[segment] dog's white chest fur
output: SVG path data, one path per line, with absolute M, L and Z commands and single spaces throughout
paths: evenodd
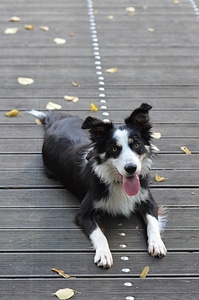
M 95 208 L 101 210 L 110 214 L 114 216 L 118 215 L 122 215 L 128 217 L 129 217 L 132 212 L 134 211 L 135 205 L 146 199 L 148 195 L 148 191 L 141 188 L 137 195 L 133 196 L 128 196 L 124 191 L 122 183 L 116 184 L 118 183 L 114 183 L 110 186 L 109 190 L 109 194 L 108 198 L 99 200 L 101 201 L 95 201 Z

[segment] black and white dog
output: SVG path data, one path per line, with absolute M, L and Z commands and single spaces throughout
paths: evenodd
M 165 220 L 165 216 L 154 200 L 149 189 L 149 171 L 151 167 L 155 149 L 150 143 L 152 126 L 150 122 L 148 112 L 152 107 L 144 102 L 139 108 L 135 109 L 122 125 L 114 125 L 89 116 L 83 122 L 79 117 L 68 115 L 58 112 L 49 112 L 45 113 L 32 110 L 30 113 L 38 118 L 45 124 L 46 128 L 43 147 L 42 151 L 44 164 L 48 173 L 58 179 L 66 188 L 80 199 L 81 205 L 76 217 L 76 221 L 84 230 L 89 237 L 96 251 L 94 261 L 100 267 L 107 268 L 112 266 L 113 260 L 107 240 L 96 222 L 95 215 L 101 212 L 105 212 L 111 215 L 122 215 L 129 217 L 132 212 L 137 211 L 141 213 L 147 225 L 148 247 L 148 252 L 153 256 L 165 256 L 167 251 L 161 238 L 160 233 L 164 226 Z

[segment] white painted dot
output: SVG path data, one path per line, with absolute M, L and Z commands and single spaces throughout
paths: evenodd
M 121 236 L 126 236 L 126 233 L 122 232 L 118 234 Z
M 98 88 L 99 91 L 104 91 L 106 89 L 103 87 Z
M 101 101 L 100 99 L 100 103 L 106 103 L 106 100 L 102 99 Z
M 107 108 L 107 106 L 103 106 L 105 105 L 99 107 L 103 110 L 106 110 Z
M 97 43 L 98 41 L 98 39 L 97 38 L 93 38 L 93 42 Z
M 105 97 L 105 94 L 99 94 L 99 97 Z
M 101 85 L 104 85 L 104 82 L 103 81 L 99 81 L 100 86 Z
M 127 248 L 127 245 L 125 244 L 120 244 L 119 247 L 123 249 Z
M 97 65 L 101 65 L 101 62 L 99 61 L 95 61 L 96 66 Z
M 127 273 L 131 272 L 130 271 L 130 269 L 128 268 L 124 268 L 123 267 L 122 272 Z
M 108 119 L 103 119 L 103 122 L 106 123 L 110 123 L 110 120 Z
M 99 52 L 94 52 L 94 55 L 97 55 L 95 56 L 99 55 Z
M 96 73 L 97 75 L 101 75 L 103 73 L 101 71 L 97 71 Z
M 130 282 L 126 282 L 125 281 L 124 286 L 130 287 L 134 285 Z
M 99 50 L 99 47 L 94 47 L 93 49 L 97 51 Z
M 97 42 L 96 44 L 94 41 L 93 46 L 96 47 L 97 47 L 99 46 Z M 98 49 L 99 49 L 100 48 L 98 48 Z
M 109 116 L 109 113 L 107 112 L 103 112 L 102 115 L 105 116 Z
M 130 260 L 128 259 L 130 258 L 126 256 L 122 256 L 121 259 L 121 260 L 126 261 Z
M 103 76 L 99 76 L 98 79 L 100 80 L 104 80 L 104 77 Z
M 136 299 L 132 296 L 128 296 L 127 295 L 126 300 L 134 300 Z
M 101 70 L 103 68 L 100 66 L 96 66 L 97 71 L 98 70 Z
M 97 59 L 100 60 L 102 58 L 99 56 L 94 56 L 96 60 Z

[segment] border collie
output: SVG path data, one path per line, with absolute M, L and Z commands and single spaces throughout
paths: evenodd
M 44 165 L 48 174 L 59 180 L 64 186 L 68 190 L 80 199 L 81 205 L 76 217 L 76 221 L 84 230 L 89 237 L 95 250 L 95 254 L 94 261 L 99 267 L 108 268 L 112 266 L 113 260 L 106 237 L 102 232 L 97 223 L 95 218 L 98 213 L 104 212 L 114 216 L 119 215 L 129 217 L 131 213 L 137 211 L 142 215 L 147 226 L 148 246 L 148 252 L 153 256 L 165 256 L 167 251 L 160 235 L 166 221 L 165 213 L 158 207 L 151 194 L 149 187 L 149 173 L 152 163 L 153 157 L 157 148 L 150 143 L 152 126 L 149 120 L 149 111 L 152 107 L 144 102 L 140 107 L 134 110 L 129 117 L 124 120 L 124 124 L 120 125 L 115 125 L 111 122 L 104 122 L 96 118 L 89 116 L 83 121 L 79 117 L 68 115 L 58 112 L 50 112 L 44 113 L 33 110 L 28 112 L 40 119 L 46 128 L 42 152 Z

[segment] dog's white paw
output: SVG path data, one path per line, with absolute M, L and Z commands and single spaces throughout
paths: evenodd
M 161 257 L 166 256 L 167 250 L 162 240 L 160 239 L 152 239 L 148 240 L 148 251 L 151 255 L 151 256 L 155 257 L 156 256 Z
M 112 255 L 109 249 L 103 249 L 105 250 L 100 249 L 102 250 L 97 250 L 94 258 L 94 263 L 99 267 L 106 268 L 110 268 L 113 264 L 113 260 Z

